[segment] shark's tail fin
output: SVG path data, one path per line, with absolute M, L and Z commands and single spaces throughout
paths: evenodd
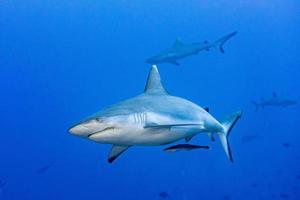
M 218 134 L 220 138 L 221 142 L 221 143 L 226 154 L 228 158 L 231 162 L 233 162 L 233 158 L 231 152 L 229 143 L 228 138 L 231 131 L 233 127 L 240 118 L 242 114 L 242 112 L 240 111 L 237 112 L 231 115 L 226 117 L 221 123 L 224 129 L 224 131 Z
M 233 32 L 215 41 L 216 48 L 217 46 L 220 50 L 222 54 L 223 53 L 225 52 L 223 47 L 224 43 L 230 39 L 232 37 L 237 34 L 236 30 L 235 32 Z
M 256 101 L 251 101 L 252 103 L 255 107 L 255 111 L 258 111 L 260 107 L 259 103 L 255 102 Z

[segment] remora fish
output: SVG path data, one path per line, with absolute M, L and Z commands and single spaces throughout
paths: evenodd
M 169 95 L 166 91 L 161 83 L 160 76 L 155 64 L 150 71 L 146 85 L 143 93 L 135 97 L 126 100 L 111 106 L 99 112 L 76 124 L 69 129 L 70 133 L 99 143 L 112 144 L 112 149 L 108 156 L 108 162 L 112 162 L 125 151 L 130 147 L 135 146 L 155 146 L 169 144 L 182 139 L 190 140 L 194 136 L 200 133 L 214 133 L 219 136 L 224 150 L 230 161 L 233 161 L 228 141 L 228 137 L 233 127 L 241 115 L 241 111 L 235 113 L 227 117 L 223 120 L 219 122 L 205 110 L 197 105 L 185 99 Z
M 205 41 L 202 43 L 197 43 L 185 44 L 182 42 L 177 38 L 172 47 L 163 51 L 156 55 L 146 60 L 147 63 L 153 64 L 166 63 L 170 63 L 176 65 L 181 65 L 176 61 L 178 60 L 189 56 L 198 54 L 200 51 L 209 50 L 216 47 L 219 48 L 222 53 L 224 53 L 224 49 L 223 47 L 224 43 L 230 39 L 232 37 L 237 34 L 237 32 L 233 32 L 213 42 L 209 42 Z
M 187 144 L 177 144 L 179 145 L 175 145 L 164 149 L 165 152 L 169 152 L 184 151 L 189 151 L 197 149 L 209 149 L 209 146 L 202 146 Z

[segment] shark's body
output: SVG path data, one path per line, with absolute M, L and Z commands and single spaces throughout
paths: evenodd
M 276 93 L 274 91 L 272 98 L 267 100 L 261 99 L 261 101 L 260 102 L 252 101 L 252 103 L 256 106 L 256 110 L 258 110 L 260 108 L 264 108 L 269 106 L 278 107 L 286 107 L 297 104 L 297 101 L 286 99 L 285 99 L 278 97 Z
M 156 66 L 152 66 L 145 89 L 143 94 L 116 104 L 93 115 L 72 127 L 69 131 L 74 134 L 95 141 L 99 143 L 112 144 L 113 147 L 109 155 L 108 161 L 111 162 L 129 147 L 138 145 L 141 146 L 153 146 L 169 144 L 177 141 L 183 139 L 189 140 L 197 134 L 206 132 L 211 133 L 219 133 L 222 142 L 228 157 L 232 160 L 230 150 L 227 141 L 227 137 L 232 127 L 242 113 L 238 112 L 222 123 L 213 118 L 208 112 L 195 104 L 185 99 L 169 95 L 163 87 L 160 81 L 160 77 Z
M 172 47 L 161 52 L 159 54 L 152 57 L 146 60 L 147 63 L 153 64 L 166 63 L 170 63 L 175 65 L 179 65 L 180 64 L 176 61 L 178 60 L 189 56 L 198 54 L 201 51 L 207 51 L 214 47 L 218 47 L 223 54 L 225 52 L 224 51 L 223 47 L 224 43 L 236 34 L 238 32 L 233 32 L 213 42 L 208 42 L 206 41 L 202 43 L 197 43 L 185 44 L 183 43 L 178 39 L 177 38 Z

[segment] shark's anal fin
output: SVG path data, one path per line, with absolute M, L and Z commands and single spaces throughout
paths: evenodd
M 129 148 L 129 146 L 125 146 L 113 145 L 111 150 L 108 156 L 108 162 L 111 163 L 116 159 L 125 151 Z
M 175 61 L 170 61 L 171 64 L 178 66 L 181 64 L 179 63 L 178 62 L 174 60 Z

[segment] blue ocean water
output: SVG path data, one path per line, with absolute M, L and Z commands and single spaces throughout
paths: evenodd
M 300 199 L 300 109 L 299 104 L 285 108 L 279 107 L 269 107 L 257 112 L 250 101 L 271 97 L 274 91 L 281 97 L 299 101 L 300 71 L 300 2 L 296 0 L 256 0 L 216 1 L 200 0 L 182 1 L 92 0 L 88 1 L 78 0 L 71 1 L 3 0 L 0 4 L 0 72 L 1 95 L 0 174 L 0 199 L 10 200 L 61 199 L 127 199 L 131 200 L 164 199 L 176 200 L 221 199 L 229 200 L 276 199 Z M 207 136 L 199 135 L 192 140 L 193 144 L 208 145 L 213 149 L 167 154 L 161 151 L 164 147 L 133 147 L 112 164 L 106 162 L 110 146 L 99 144 L 70 135 L 67 131 L 69 127 L 82 118 L 118 101 L 134 96 L 142 92 L 150 65 L 145 63 L 145 59 L 170 46 L 178 36 L 185 42 L 212 41 L 233 31 L 238 31 L 237 35 L 225 44 L 225 55 L 216 49 L 183 59 L 180 66 L 165 64 L 158 65 L 164 85 L 172 95 L 184 97 L 204 107 L 208 106 L 212 115 L 219 119 L 239 109 L 243 110 L 243 116 L 231 132 L 230 141 L 235 162 L 231 164 L 227 159 L 219 141 L 212 143 Z

